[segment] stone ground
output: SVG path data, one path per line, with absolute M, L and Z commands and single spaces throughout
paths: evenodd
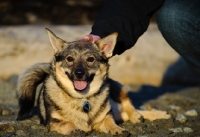
M 153 108 L 161 110 L 165 110 L 172 115 L 172 118 L 165 120 L 156 120 L 152 122 L 146 120 L 141 123 L 134 124 L 126 122 L 119 125 L 124 128 L 130 132 L 133 137 L 200 137 L 200 87 L 193 87 L 187 88 L 171 86 L 172 87 L 160 87 L 131 85 L 130 88 L 132 92 L 130 92 L 130 97 L 135 105 L 142 109 Z M 15 95 L 15 85 L 11 82 L 0 80 L 0 137 L 38 137 L 42 137 L 46 136 L 51 137 L 60 137 L 65 136 L 54 132 L 48 132 L 44 126 L 39 124 L 39 120 L 37 116 L 31 118 L 23 121 L 14 121 L 17 115 L 18 109 L 17 101 Z M 78 137 L 76 136 L 85 137 L 111 137 L 111 135 L 97 132 L 92 132 L 88 134 L 78 131 L 69 136 L 71 137 Z M 125 137 L 122 135 L 118 137 Z M 12 78 L 13 80 L 16 78 Z
M 126 129 L 135 137 L 196 137 L 200 136 L 200 94 L 199 81 L 196 77 L 190 70 L 182 58 L 180 58 L 176 52 L 167 45 L 158 30 L 156 24 L 151 24 L 148 30 L 138 41 L 134 48 L 127 51 L 122 55 L 111 58 L 110 77 L 115 79 L 126 85 L 131 91 L 129 95 L 133 103 L 137 108 L 144 109 L 153 108 L 161 110 L 165 110 L 172 115 L 172 118 L 167 120 L 158 120 L 151 122 L 147 120 L 141 123 L 135 124 L 128 122 L 123 123 L 119 125 Z M 37 137 L 41 136 L 56 137 L 64 136 L 54 132 L 48 132 L 44 126 L 40 125 L 37 116 L 23 121 L 15 121 L 16 116 L 19 109 L 18 106 L 15 93 L 15 85 L 17 77 L 22 71 L 34 63 L 47 62 L 50 60 L 53 53 L 45 32 L 44 28 L 48 27 L 54 31 L 57 35 L 66 40 L 70 41 L 78 39 L 90 32 L 90 25 L 78 26 L 63 26 L 27 25 L 23 26 L 0 26 L 0 64 L 1 68 L 0 75 L 0 137 L 7 137 L 15 136 L 19 137 L 24 136 Z M 112 136 L 109 134 L 105 134 L 97 132 L 91 132 L 89 135 L 78 131 L 70 136 L 78 137 L 77 136 L 99 137 Z

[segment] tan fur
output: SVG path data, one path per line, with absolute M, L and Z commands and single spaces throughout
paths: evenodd
M 132 104 L 127 94 L 129 93 L 124 89 L 122 87 L 120 96 L 121 98 L 121 104 L 124 111 L 125 112 L 127 113 L 129 119 L 132 123 L 136 123 L 140 122 L 141 118 L 141 114 L 137 112 L 133 105 Z M 125 122 L 125 119 L 124 120 Z
M 110 103 L 112 108 L 114 119 L 117 121 L 126 121 L 130 120 L 133 123 L 137 123 L 142 122 L 140 121 L 144 119 L 152 121 L 158 119 L 168 119 L 172 116 L 165 111 L 157 110 L 152 111 L 148 110 L 139 110 L 135 109 L 135 108 L 131 102 L 130 98 L 128 96 L 128 92 L 122 85 L 117 82 L 110 79 L 112 82 L 111 86 L 114 86 L 115 84 L 114 90 L 109 91 L 112 93 L 113 91 L 113 94 L 111 94 Z M 117 98 L 112 96 L 119 95 L 120 95 L 119 98 L 121 102 L 122 103 L 119 103 L 113 100 L 112 98 Z M 118 91 L 118 94 L 115 94 L 116 91 Z M 114 85 L 113 83 L 114 81 Z
M 47 33 L 48 35 L 55 54 L 52 62 L 47 65 L 35 65 L 23 73 L 19 78 L 17 91 L 20 107 L 20 111 L 17 119 L 20 120 L 24 118 L 30 111 L 33 106 L 35 95 L 35 89 L 39 83 L 44 81 L 44 84 L 40 92 L 38 99 L 39 116 L 42 124 L 46 125 L 50 131 L 56 131 L 62 134 L 69 134 L 76 129 L 79 129 L 88 132 L 94 129 L 104 132 L 113 134 L 122 134 L 123 129 L 116 125 L 112 116 L 110 113 L 111 107 L 108 99 L 109 93 L 109 85 L 106 83 L 108 70 L 108 58 L 111 57 L 116 42 L 117 32 L 102 39 L 95 44 L 83 40 L 68 43 L 58 37 L 49 30 L 47 28 Z M 83 83 L 87 82 L 87 84 L 80 92 L 77 83 L 81 84 L 80 81 Z M 40 78 L 38 74 L 43 75 Z M 30 88 L 32 90 L 26 90 Z
M 141 122 L 141 114 L 137 112 L 138 111 L 134 108 L 129 99 L 128 99 L 124 101 L 122 101 L 122 106 L 124 110 L 124 112 L 126 112 L 129 119 L 132 123 L 137 123 Z M 124 120 L 125 122 L 125 119 Z
M 31 67 L 21 74 L 18 81 L 17 92 L 20 108 L 17 120 L 21 120 L 26 118 L 34 104 L 36 88 L 40 82 L 44 83 L 38 97 L 38 104 L 40 121 L 51 131 L 57 131 L 58 133 L 70 135 L 74 130 L 79 129 L 88 132 L 94 129 L 106 133 L 110 132 L 112 135 L 121 134 L 123 133 L 124 129 L 118 126 L 114 121 L 125 121 L 129 120 L 133 123 L 140 122 L 142 116 L 150 120 L 160 118 L 169 118 L 169 116 L 161 111 L 157 112 L 151 112 L 137 111 L 132 104 L 128 96 L 128 93 L 121 84 L 108 78 L 108 69 L 109 67 L 108 60 L 112 55 L 113 50 L 116 43 L 117 33 L 114 33 L 100 40 L 94 44 L 83 40 L 71 42 L 66 42 L 58 37 L 49 30 L 46 30 L 55 53 L 55 54 L 51 63 L 47 63 L 37 64 Z M 80 92 L 75 85 L 75 81 L 87 81 L 87 85 Z M 80 73 L 84 72 L 84 76 L 79 77 Z M 85 104 L 89 105 L 85 111 Z M 77 69 L 82 70 L 76 73 Z
M 61 134 L 63 134 L 68 135 L 72 133 L 70 132 L 74 132 L 72 131 L 76 130 L 76 128 L 74 124 L 70 122 L 66 121 L 64 121 L 60 122 L 59 123 L 57 122 L 53 123 L 55 122 L 51 122 L 48 128 L 49 128 L 50 131 L 55 131 Z
M 123 134 L 121 133 L 125 130 L 124 129 L 118 126 L 116 126 L 115 122 L 112 116 L 113 115 L 106 115 L 106 116 L 102 122 L 95 125 L 94 128 L 94 129 L 105 132 L 106 133 L 110 132 L 112 135 L 121 134 Z
M 75 123 L 76 127 L 85 131 L 86 132 L 90 131 L 92 129 L 93 123 L 90 124 L 90 125 L 87 123 L 90 117 L 91 117 L 98 111 L 99 111 L 100 106 L 104 100 L 103 100 L 108 94 L 108 88 L 104 87 L 106 88 L 102 91 L 100 96 L 91 97 L 88 101 L 90 101 L 91 105 L 92 106 L 96 106 L 91 110 L 89 118 L 84 112 L 80 111 L 82 109 L 82 105 L 86 100 L 85 98 L 79 99 L 72 98 L 66 94 L 64 94 L 62 90 L 57 87 L 56 83 L 51 77 L 49 80 L 48 78 L 47 84 L 46 86 L 48 87 L 47 92 L 53 102 L 60 106 L 61 110 L 55 115 L 55 113 L 53 110 L 51 116 L 54 118 L 65 121 L 67 121 Z M 110 109 L 110 105 L 108 102 L 106 106 L 104 109 L 99 116 L 99 117 L 94 120 L 94 123 L 97 123 L 102 121 Z M 80 119 L 77 119 L 77 117 L 80 117 Z M 72 107 L 67 107 L 67 106 L 71 106 Z M 60 93 L 59 91 L 60 89 Z
M 145 119 L 152 121 L 158 119 L 167 119 L 171 118 L 171 115 L 167 114 L 167 112 L 166 111 L 156 110 L 149 111 L 147 110 L 138 110 L 138 111 L 144 118 Z

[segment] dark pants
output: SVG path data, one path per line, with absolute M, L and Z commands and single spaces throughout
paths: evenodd
M 158 27 L 166 41 L 167 41 L 169 45 L 181 55 L 196 74 L 200 77 L 200 0 L 166 0 L 163 5 L 159 10 L 157 13 L 157 19 Z

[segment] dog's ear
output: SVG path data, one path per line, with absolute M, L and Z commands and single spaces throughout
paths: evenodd
M 114 33 L 113 33 L 97 41 L 96 43 L 98 47 L 105 57 L 108 58 L 112 57 L 113 51 L 116 44 L 118 33 L 116 32 Z
M 64 41 L 55 35 L 53 32 L 46 28 L 46 31 L 48 35 L 50 42 L 54 50 L 55 55 L 59 53 L 61 50 L 62 52 L 63 45 L 64 47 Z

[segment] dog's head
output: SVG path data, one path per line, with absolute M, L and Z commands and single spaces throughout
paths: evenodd
M 54 60 L 52 65 L 54 78 L 55 78 L 59 86 L 67 92 L 71 96 L 79 98 L 86 97 L 99 92 L 107 76 L 109 64 L 108 63 L 108 59 L 111 57 L 116 43 L 117 33 L 114 33 L 106 37 L 101 39 L 94 43 L 94 44 L 88 41 L 84 40 L 80 40 L 72 42 L 67 42 L 57 37 L 54 33 L 47 29 L 46 30 L 48 35 L 52 46 L 54 50 Z

